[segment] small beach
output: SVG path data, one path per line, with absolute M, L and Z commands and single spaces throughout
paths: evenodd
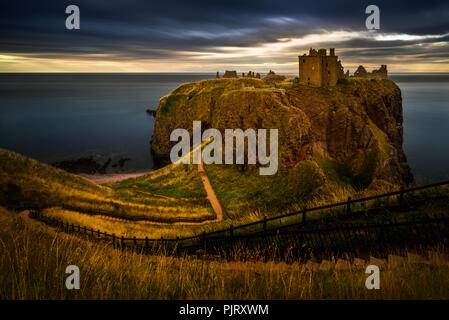
M 145 175 L 151 171 L 143 171 L 145 172 L 123 173 L 117 173 L 95 174 L 78 174 L 78 176 L 80 176 L 93 182 L 97 184 L 111 183 L 138 177 Z

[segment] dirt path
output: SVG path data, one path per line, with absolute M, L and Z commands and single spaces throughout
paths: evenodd
M 219 201 L 204 168 L 202 158 L 202 153 L 201 155 L 201 159 L 199 164 L 198 165 L 198 171 L 203 183 L 205 190 L 207 194 L 207 197 L 210 202 L 213 209 L 216 215 L 216 219 L 214 220 L 210 220 L 210 222 L 219 222 L 223 220 L 223 209 L 220 202 Z
M 211 220 L 207 220 L 200 222 L 176 222 L 172 223 L 158 222 L 143 220 L 133 221 L 125 219 L 114 217 L 102 215 L 96 215 L 96 217 L 107 220 L 115 221 L 128 222 L 132 222 L 141 224 L 164 225 L 170 224 L 173 225 L 200 225 L 210 223 L 219 222 L 223 220 L 223 209 L 214 190 L 208 177 L 206 173 L 202 161 L 198 165 L 198 171 L 203 183 L 207 196 L 216 215 L 216 219 Z
M 133 221 L 121 218 L 114 217 L 103 215 L 96 215 L 97 218 L 113 221 L 130 222 L 142 224 L 163 225 L 201 225 L 209 223 L 219 222 L 223 220 L 223 209 L 206 173 L 202 161 L 198 165 L 198 172 L 200 176 L 207 194 L 207 197 L 216 215 L 216 218 L 212 220 L 207 220 L 200 222 L 175 222 L 171 223 L 167 222 L 158 222 L 145 220 L 141 220 Z M 134 190 L 140 192 L 145 193 L 147 192 L 142 191 Z
M 146 220 L 132 221 L 125 219 L 101 215 L 97 215 L 96 217 L 108 220 L 141 223 L 146 224 L 165 225 L 169 224 L 178 225 L 200 225 L 210 223 L 219 222 L 223 220 L 223 208 L 215 192 L 203 166 L 202 157 L 202 152 L 200 162 L 198 165 L 198 172 L 202 181 L 209 201 L 216 216 L 216 219 L 199 222 L 173 222 L 175 223 L 155 222 Z M 144 175 L 149 172 L 141 172 L 139 173 L 107 174 L 98 174 L 94 175 L 80 174 L 78 175 L 82 177 L 98 184 L 111 182 L 115 182 Z M 138 190 L 133 190 L 133 191 L 161 197 L 162 198 L 173 199 L 170 197 Z

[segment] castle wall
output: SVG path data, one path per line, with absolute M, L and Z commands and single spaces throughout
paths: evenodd
M 322 74 L 322 56 L 299 56 L 299 82 L 304 84 L 318 86 L 322 86 L 323 81 Z
M 223 78 L 238 78 L 237 71 L 233 70 L 233 71 L 226 70 L 223 76 Z
M 324 56 L 322 64 L 323 64 L 322 77 L 322 85 L 327 86 L 335 86 L 338 80 L 338 58 L 335 56 Z
M 354 73 L 354 77 L 357 77 L 367 79 L 375 79 L 377 80 L 388 79 L 388 74 L 387 67 L 386 65 L 382 65 L 378 70 L 374 70 L 371 72 L 367 72 L 365 68 L 362 65 L 358 67 L 358 68 Z
M 316 50 L 311 48 L 308 55 L 298 56 L 299 62 L 299 73 L 298 82 L 303 84 L 315 86 L 335 86 L 339 79 L 348 78 L 349 76 L 349 72 L 344 73 L 344 70 L 342 65 L 335 53 L 335 48 L 330 48 L 329 56 L 327 53 L 327 49 L 322 49 Z M 379 80 L 384 79 L 388 79 L 387 65 L 383 65 L 377 70 L 373 70 L 373 72 L 367 72 L 363 66 L 359 66 L 359 67 L 354 74 L 354 77 Z
M 337 56 L 335 56 L 335 51 L 332 47 L 328 57 L 326 49 L 320 49 L 317 51 L 311 48 L 308 55 L 299 56 L 299 82 L 305 84 L 315 86 L 333 86 L 337 83 L 338 79 L 344 77 L 344 73 L 342 77 L 342 68 Z

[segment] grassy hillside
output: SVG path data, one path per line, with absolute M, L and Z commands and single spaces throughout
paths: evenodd
M 230 165 L 206 165 L 205 168 L 217 193 L 226 209 L 228 218 L 238 220 L 243 217 L 249 212 L 260 213 L 259 217 L 277 215 L 281 212 L 297 209 L 307 205 L 311 206 L 311 201 L 319 195 L 320 189 L 324 184 L 324 178 L 321 171 L 311 161 L 304 161 L 297 166 L 296 170 L 287 171 L 283 170 L 272 176 L 262 176 L 257 173 L 241 171 L 238 167 Z
M 0 203 L 6 207 L 17 210 L 33 208 L 44 208 L 65 206 L 80 212 L 88 214 L 100 214 L 112 217 L 133 220 L 149 220 L 154 219 L 171 221 L 175 219 L 181 220 L 193 218 L 198 219 L 211 219 L 215 217 L 208 201 L 199 176 L 195 166 L 180 165 L 172 165 L 161 170 L 152 172 L 144 176 L 108 186 L 99 186 L 85 179 L 9 151 L 0 149 Z
M 207 199 L 195 165 L 170 165 L 141 177 L 107 185 L 99 186 L 79 177 L 5 150 L 0 150 L 2 171 L 0 173 L 1 204 L 15 210 L 29 209 L 35 207 L 42 208 L 44 214 L 61 219 L 68 222 L 120 236 L 131 237 L 172 238 L 189 236 L 216 230 L 260 220 L 265 216 L 274 216 L 291 210 L 331 203 L 346 200 L 348 196 L 356 198 L 393 190 L 394 186 L 382 184 L 375 189 L 358 192 L 346 185 L 339 185 L 332 180 L 333 176 L 342 177 L 339 167 L 329 163 L 326 175 L 327 184 L 322 184 L 323 177 L 321 172 L 313 162 L 305 161 L 293 172 L 280 171 L 276 176 L 264 176 L 239 170 L 237 166 L 217 165 L 206 165 L 205 168 L 216 192 L 225 209 L 223 222 L 200 224 L 175 224 L 145 223 L 145 220 L 170 221 L 189 221 L 193 218 L 200 220 L 216 218 Z M 317 219 L 329 213 L 322 212 L 309 215 L 309 219 Z M 371 206 L 385 205 L 374 201 L 358 209 L 363 210 Z M 436 191 L 432 190 L 428 196 L 436 196 Z M 287 223 L 289 219 L 284 219 L 281 223 Z
M 408 264 L 396 267 L 386 266 L 381 271 L 381 290 L 366 290 L 364 284 L 366 277 L 363 269 L 355 269 L 344 271 L 331 270 L 327 271 L 309 272 L 297 264 L 248 262 L 238 262 L 228 263 L 198 259 L 192 257 L 178 258 L 167 256 L 144 256 L 115 250 L 106 245 L 88 242 L 62 233 L 54 233 L 44 228 L 40 230 L 26 224 L 13 213 L 0 206 L 0 251 L 6 254 L 0 254 L 0 299 L 216 299 L 449 299 L 449 276 L 449 266 L 438 267 Z M 73 263 L 80 268 L 81 278 L 81 290 L 67 290 L 64 285 L 66 276 L 65 268 Z
M 93 201 L 107 198 L 112 196 L 112 190 L 95 184 L 87 180 L 64 171 L 12 152 L 0 148 L 0 203 L 7 207 L 17 209 L 23 209 L 32 207 L 43 208 L 68 202 L 72 199 L 81 199 Z

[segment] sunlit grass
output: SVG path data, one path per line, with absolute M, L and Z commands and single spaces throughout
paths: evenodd
M 50 231 L 39 231 L 25 224 L 12 213 L 0 207 L 0 292 L 0 299 L 449 299 L 449 266 L 435 266 L 411 264 L 395 267 L 387 266 L 381 268 L 380 279 L 380 290 L 366 290 L 365 285 L 366 276 L 364 268 L 355 268 L 345 271 L 332 270 L 311 272 L 298 263 L 228 262 L 199 259 L 190 256 L 178 258 L 171 256 L 147 256 L 116 250 L 106 244 L 89 242 L 63 233 L 54 233 Z M 65 286 L 65 267 L 75 264 L 80 268 L 81 290 L 67 290 Z
M 72 208 L 79 208 L 79 212 L 90 213 L 101 213 L 109 216 L 135 220 L 150 220 L 165 221 L 170 222 L 174 220 L 200 221 L 214 219 L 215 215 L 206 196 L 203 185 L 194 165 L 171 165 L 159 170 L 150 173 L 146 176 L 128 180 L 108 186 L 97 185 L 85 179 L 6 150 L 0 149 L 0 204 L 17 210 L 33 208 L 45 208 L 57 206 L 64 206 Z

